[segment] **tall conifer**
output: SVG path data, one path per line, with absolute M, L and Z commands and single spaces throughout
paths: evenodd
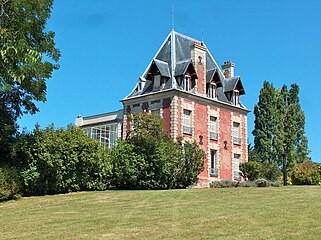
M 255 128 L 252 132 L 254 136 L 254 149 L 257 154 L 257 159 L 271 168 L 277 170 L 274 165 L 281 166 L 283 155 L 286 154 L 287 162 L 287 171 L 291 170 L 296 164 L 302 162 L 306 159 L 309 152 L 308 149 L 308 143 L 304 128 L 305 124 L 305 117 L 299 102 L 299 86 L 296 84 L 292 84 L 289 91 L 285 85 L 280 89 L 275 89 L 271 83 L 265 81 L 260 92 L 258 104 L 254 106 L 255 124 Z

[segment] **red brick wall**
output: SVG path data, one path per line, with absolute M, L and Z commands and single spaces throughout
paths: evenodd
M 208 162 L 208 152 L 207 154 L 208 148 L 208 134 L 207 117 L 208 113 L 207 106 L 201 104 L 195 103 L 194 110 L 194 137 L 195 141 L 199 144 L 200 148 L 204 150 L 206 154 L 206 157 L 204 167 L 204 171 L 198 176 L 203 177 L 207 177 L 208 175 L 208 167 L 209 169 Z M 200 144 L 200 136 L 203 136 L 202 140 L 203 144 Z
M 227 111 L 221 109 L 220 112 L 220 143 L 220 178 L 223 179 L 231 179 L 232 177 L 232 136 L 231 117 L 231 113 Z M 225 146 L 224 141 L 228 142 L 226 143 L 226 149 L 224 148 Z
M 170 98 L 165 98 L 167 99 L 163 99 L 163 111 L 164 127 L 165 131 L 167 132 L 170 137 L 170 106 L 171 102 Z

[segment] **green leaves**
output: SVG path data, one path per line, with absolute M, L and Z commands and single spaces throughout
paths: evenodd
M 258 104 L 254 106 L 255 123 L 255 127 L 253 131 L 254 139 L 254 150 L 260 162 L 269 165 L 273 169 L 277 169 L 274 164 L 281 166 L 282 162 L 283 154 L 287 154 L 287 169 L 288 171 L 294 167 L 297 163 L 301 162 L 306 158 L 308 153 L 307 142 L 304 129 L 305 121 L 304 113 L 301 109 L 299 101 L 299 86 L 296 84 L 292 84 L 289 91 L 285 85 L 280 89 L 275 89 L 271 83 L 265 81 L 260 92 Z
M 140 113 L 129 116 L 129 119 L 132 121 L 133 129 L 126 140 L 121 142 L 111 150 L 112 171 L 113 175 L 112 180 L 112 186 L 121 189 L 158 189 L 185 188 L 195 183 L 199 174 L 203 169 L 205 153 L 195 142 L 183 144 L 181 139 L 177 142 L 172 141 L 164 130 L 164 124 L 162 118 L 156 115 Z
M 46 101 L 46 80 L 50 78 L 54 69 L 60 68 L 57 63 L 60 56 L 59 50 L 55 48 L 54 33 L 45 31 L 46 23 L 50 16 L 53 2 L 52 0 L 39 0 L 35 1 L 23 0 L 0 0 L 1 9 L 0 20 L 0 109 L 6 117 L 12 119 L 12 126 L 16 128 L 15 121 L 22 115 L 28 113 L 32 114 L 39 110 L 36 106 L 36 101 Z M 6 127 L 0 123 L 0 129 Z M 9 136 L 11 132 L 4 133 Z M 0 145 L 4 144 L 0 140 Z
M 19 167 L 22 183 L 22 190 L 25 195 L 37 195 L 61 193 L 83 190 L 105 190 L 108 186 L 111 173 L 111 168 L 109 156 L 97 142 L 85 135 L 81 129 L 70 125 L 66 130 L 62 129 L 55 129 L 53 125 L 42 130 L 36 128 L 32 133 L 20 135 L 14 149 L 14 164 Z

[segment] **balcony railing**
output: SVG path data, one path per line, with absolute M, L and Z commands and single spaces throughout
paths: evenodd
M 187 126 L 183 126 L 183 133 L 190 134 L 192 134 L 192 128 Z
M 237 137 L 233 137 L 233 143 L 236 144 L 241 145 L 242 141 L 242 139 Z
M 218 133 L 214 132 L 210 132 L 210 139 L 214 140 L 218 140 Z
M 210 168 L 210 176 L 212 176 L 217 177 L 218 175 L 218 168 Z

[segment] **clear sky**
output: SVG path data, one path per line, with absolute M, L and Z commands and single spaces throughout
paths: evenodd
M 235 62 L 235 74 L 241 76 L 246 93 L 240 100 L 252 111 L 257 101 L 264 79 L 272 82 L 278 89 L 284 84 L 298 83 L 300 87 L 300 101 L 306 117 L 306 132 L 313 161 L 321 162 L 321 93 L 320 89 L 321 77 L 321 0 L 286 0 L 236 1 L 192 0 L 188 1 L 170 0 L 111 1 L 105 0 L 55 0 L 52 16 L 48 24 L 48 30 L 56 31 L 56 43 L 62 54 L 60 61 L 61 67 L 47 83 L 47 102 L 38 104 L 40 111 L 36 114 L 23 116 L 19 122 L 19 126 L 32 130 L 37 122 L 42 128 L 53 122 L 57 127 L 64 127 L 69 123 L 73 123 L 78 114 L 86 116 L 122 109 L 122 105 L 119 101 L 130 93 L 139 77 L 144 71 L 171 30 L 172 20 L 172 3 L 175 7 L 175 31 L 200 40 L 204 37 L 204 42 L 219 65 L 228 60 Z M 249 142 L 253 141 L 252 131 L 254 124 L 254 116 L 253 111 L 249 115 Z

